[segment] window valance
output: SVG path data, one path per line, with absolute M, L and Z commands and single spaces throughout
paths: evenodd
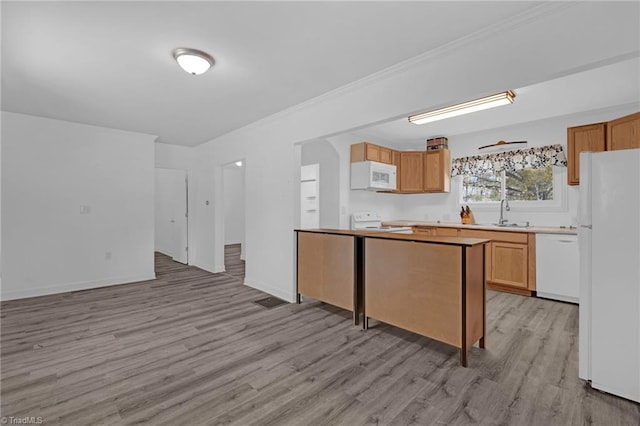
M 567 166 L 567 161 L 561 144 L 515 150 L 497 153 L 465 157 L 453 159 L 452 163 L 451 176 L 464 175 L 482 175 L 482 174 L 506 171 L 515 171 L 525 169 L 535 169 L 553 165 L 554 166 Z

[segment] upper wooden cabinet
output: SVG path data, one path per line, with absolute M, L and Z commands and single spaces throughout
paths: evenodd
M 568 185 L 579 185 L 579 157 L 581 152 L 586 151 L 598 152 L 605 150 L 606 123 L 598 123 L 589 125 L 573 127 L 567 129 L 567 165 L 568 169 L 567 174 Z
M 423 167 L 423 151 L 408 151 L 406 152 L 400 152 L 400 180 L 401 184 L 399 187 L 400 192 L 423 192 L 423 180 L 424 176 Z
M 351 145 L 351 162 L 375 161 L 396 166 L 396 184 L 397 190 L 384 192 L 406 193 L 445 192 L 450 192 L 450 175 L 451 161 L 449 149 L 444 149 L 428 151 L 398 151 L 367 142 L 360 143 Z
M 450 158 L 450 153 L 448 149 L 442 149 L 438 150 L 425 151 L 424 155 L 424 167 L 423 190 L 426 192 L 450 192 L 450 167 L 451 163 Z
M 393 164 L 393 157 L 391 149 L 367 142 L 362 142 L 360 143 L 351 145 L 351 162 L 374 161 L 389 164 Z
M 567 128 L 567 164 L 568 170 L 567 177 L 568 185 L 578 185 L 580 172 L 579 161 L 580 152 L 587 151 L 597 152 L 604 151 L 630 149 L 636 149 L 640 148 L 640 112 L 633 114 L 610 121 L 606 123 L 599 123 Z
M 607 122 L 606 150 L 616 150 L 640 148 L 640 112 Z

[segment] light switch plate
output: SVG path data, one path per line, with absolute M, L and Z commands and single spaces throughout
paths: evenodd
M 80 208 L 80 214 L 90 214 L 91 212 L 91 206 L 85 205 L 81 205 Z

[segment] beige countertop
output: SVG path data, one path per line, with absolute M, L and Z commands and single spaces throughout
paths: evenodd
M 577 228 L 573 227 L 530 226 L 528 227 L 506 227 L 489 224 L 464 224 L 453 222 L 413 221 L 415 220 L 395 220 L 393 221 L 386 221 L 381 224 L 384 226 L 397 226 L 410 227 L 414 226 L 435 227 L 446 227 L 464 229 L 489 230 L 494 231 L 517 232 L 556 234 L 560 234 L 577 235 Z

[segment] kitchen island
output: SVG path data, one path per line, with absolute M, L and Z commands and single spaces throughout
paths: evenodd
M 328 229 L 309 230 L 296 230 L 297 252 L 296 290 L 299 303 L 301 295 L 306 296 L 350 310 L 356 325 L 363 316 L 363 328 L 367 328 L 371 318 L 447 343 L 460 349 L 461 364 L 466 367 L 468 349 L 478 341 L 480 347 L 485 347 L 486 327 L 484 262 L 486 238 L 434 237 L 421 235 Z

